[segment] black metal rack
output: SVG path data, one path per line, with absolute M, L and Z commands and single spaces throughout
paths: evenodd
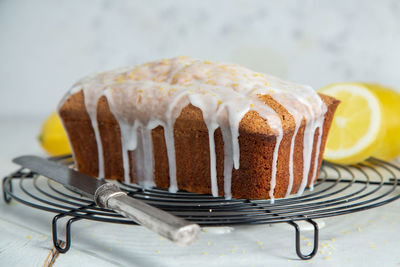
M 293 226 L 295 230 L 295 245 L 297 255 L 302 259 L 311 259 L 318 251 L 319 228 L 314 219 L 347 214 L 377 207 L 391 202 L 400 198 L 400 189 L 398 185 L 400 177 L 400 168 L 390 163 L 375 159 L 369 159 L 366 163 L 353 166 L 342 166 L 324 162 L 321 169 L 320 176 L 314 186 L 314 191 L 306 190 L 302 196 L 294 195 L 285 199 L 277 199 L 274 204 L 267 200 L 255 200 L 237 199 L 227 200 L 223 198 L 185 192 L 171 193 L 163 189 L 154 188 L 149 190 L 145 190 L 136 185 L 119 182 L 119 186 L 131 196 L 142 200 L 148 203 L 178 216 L 197 223 L 202 226 L 224 226 L 256 224 L 287 223 Z M 61 253 L 67 252 L 71 245 L 71 226 L 73 222 L 83 219 L 113 223 L 131 224 L 135 223 L 110 210 L 99 208 L 92 201 L 69 189 L 44 177 L 22 168 L 9 175 L 3 179 L 3 190 L 4 200 L 8 203 L 13 199 L 28 206 L 57 214 L 53 219 L 52 226 L 53 242 L 56 249 Z M 308 254 L 303 254 L 300 248 L 300 228 L 296 221 L 306 221 L 314 226 L 314 242 L 312 251 Z M 61 242 L 58 238 L 57 227 L 58 220 L 65 217 L 69 217 L 66 223 L 66 240 Z M 71 156 L 63 156 L 50 159 L 69 165 L 73 164 Z M 12 190 L 18 184 L 18 190 Z

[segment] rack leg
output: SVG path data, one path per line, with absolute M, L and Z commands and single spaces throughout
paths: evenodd
M 70 249 L 71 243 L 71 227 L 72 223 L 76 221 L 82 219 L 78 217 L 73 217 L 68 220 L 66 224 L 66 234 L 65 232 L 66 239 L 65 243 L 64 247 L 62 247 L 62 243 L 64 243 L 58 239 L 57 228 L 57 221 L 61 218 L 68 216 L 68 213 L 62 213 L 64 214 L 59 214 L 54 217 L 52 221 L 52 228 L 53 244 L 56 249 L 61 253 L 65 253 Z
M 319 229 L 318 224 L 314 221 L 310 219 L 305 220 L 314 226 L 314 241 L 313 245 L 314 245 L 313 249 L 310 253 L 306 255 L 301 252 L 300 239 L 300 229 L 297 223 L 293 221 L 287 223 L 291 224 L 295 229 L 296 233 L 295 232 L 296 244 L 296 252 L 300 259 L 307 260 L 311 259 L 315 256 L 318 250 L 319 240 Z
M 2 181 L 3 194 L 3 198 L 6 204 L 10 203 L 11 199 L 12 199 L 11 197 L 7 195 L 7 188 L 9 192 L 12 192 L 13 190 L 11 180 L 12 180 L 11 177 L 5 177 Z

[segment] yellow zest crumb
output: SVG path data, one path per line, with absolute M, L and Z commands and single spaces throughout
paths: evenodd
M 206 61 L 205 59 L 204 64 L 211 64 L 211 62 L 207 60 Z
M 335 238 L 331 238 L 331 241 L 334 242 L 335 240 Z
M 123 76 L 122 75 L 118 77 L 117 82 L 118 84 L 122 84 L 125 80 Z
M 258 77 L 260 75 L 258 73 L 254 73 L 253 75 L 254 77 Z
M 254 104 L 252 103 L 251 102 L 250 107 L 254 107 Z
M 109 251 L 112 251 L 112 248 L 109 248 Z
M 245 254 L 246 252 L 246 250 L 244 248 L 242 251 L 242 254 Z
M 204 232 L 207 232 L 207 229 L 202 228 L 203 233 Z
M 142 99 L 142 95 L 138 95 L 137 99 L 137 103 L 141 103 Z
M 219 257 L 221 257 L 225 256 L 225 254 L 220 254 Z
M 351 232 L 347 230 L 342 232 L 345 234 L 349 234 Z
M 370 248 L 375 249 L 376 247 L 375 248 L 374 243 L 370 242 L 369 245 L 370 243 Z
M 357 229 L 360 233 L 361 231 L 361 227 L 358 227 Z
M 255 242 L 259 245 L 260 245 L 264 244 L 260 241 Z
M 156 253 L 160 253 L 160 252 L 159 248 L 157 251 L 156 249 Z
M 207 245 L 210 246 L 211 244 L 210 240 L 209 242 L 208 240 Z
M 208 252 L 204 252 L 201 254 L 205 255 L 208 255 Z
M 29 235 L 27 235 L 27 239 L 31 239 L 31 236 Z
M 218 105 L 222 104 L 222 101 L 220 100 L 219 99 L 217 103 L 219 104 Z
M 232 87 L 236 87 L 240 85 L 238 83 L 234 83 L 233 82 Z
M 321 246 L 323 247 L 327 247 L 329 244 L 327 241 L 326 243 L 322 243 Z
M 324 257 L 325 260 L 327 260 L 331 257 L 329 256 Z
M 305 245 L 307 246 L 311 246 L 312 244 L 312 242 L 310 241 Z

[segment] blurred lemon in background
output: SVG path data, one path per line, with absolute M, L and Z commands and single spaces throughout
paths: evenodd
M 392 160 L 400 155 L 400 93 L 391 88 L 387 87 L 377 84 L 364 84 L 373 91 L 378 98 L 383 108 L 383 112 L 385 132 L 384 140 L 372 156 L 386 160 Z
M 53 156 L 61 155 L 66 154 L 70 154 L 71 151 L 67 135 L 63 127 L 60 119 L 57 113 L 53 112 L 45 121 L 41 128 L 41 132 L 38 138 L 41 145 L 47 153 Z
M 352 164 L 360 162 L 372 156 L 386 160 L 392 160 L 400 154 L 400 94 L 392 89 L 378 84 L 358 83 L 336 83 L 323 88 L 318 92 L 335 97 L 341 101 L 335 114 L 327 142 L 324 158 L 329 161 L 344 164 Z

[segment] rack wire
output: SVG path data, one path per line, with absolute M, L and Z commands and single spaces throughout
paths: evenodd
M 197 223 L 202 226 L 224 226 L 258 224 L 287 223 L 293 226 L 295 230 L 295 246 L 297 255 L 302 259 L 311 259 L 318 251 L 319 229 L 315 219 L 347 214 L 378 207 L 391 202 L 400 198 L 400 187 L 398 187 L 400 176 L 400 168 L 390 163 L 372 158 L 364 163 L 352 166 L 344 166 L 323 162 L 319 177 L 314 186 L 314 191 L 306 190 L 302 196 L 293 195 L 285 199 L 276 199 L 274 204 L 269 200 L 226 199 L 220 197 L 184 192 L 170 193 L 166 190 L 157 188 L 149 189 L 144 189 L 137 185 L 118 182 L 119 186 L 131 196 L 178 216 Z M 13 199 L 28 206 L 57 214 L 52 221 L 52 231 L 54 247 L 61 253 L 67 252 L 71 245 L 71 226 L 74 222 L 82 219 L 112 223 L 129 224 L 136 223 L 110 210 L 100 208 L 95 205 L 93 201 L 51 180 L 32 172 L 27 169 L 22 168 L 3 178 L 3 194 L 5 202 L 9 203 Z M 314 239 L 312 251 L 306 255 L 301 251 L 300 242 L 300 228 L 297 221 L 305 221 L 313 225 L 314 231 Z M 58 240 L 57 222 L 63 217 L 68 217 L 66 224 L 66 241 Z M 49 159 L 68 165 L 74 165 L 70 155 L 51 158 Z

